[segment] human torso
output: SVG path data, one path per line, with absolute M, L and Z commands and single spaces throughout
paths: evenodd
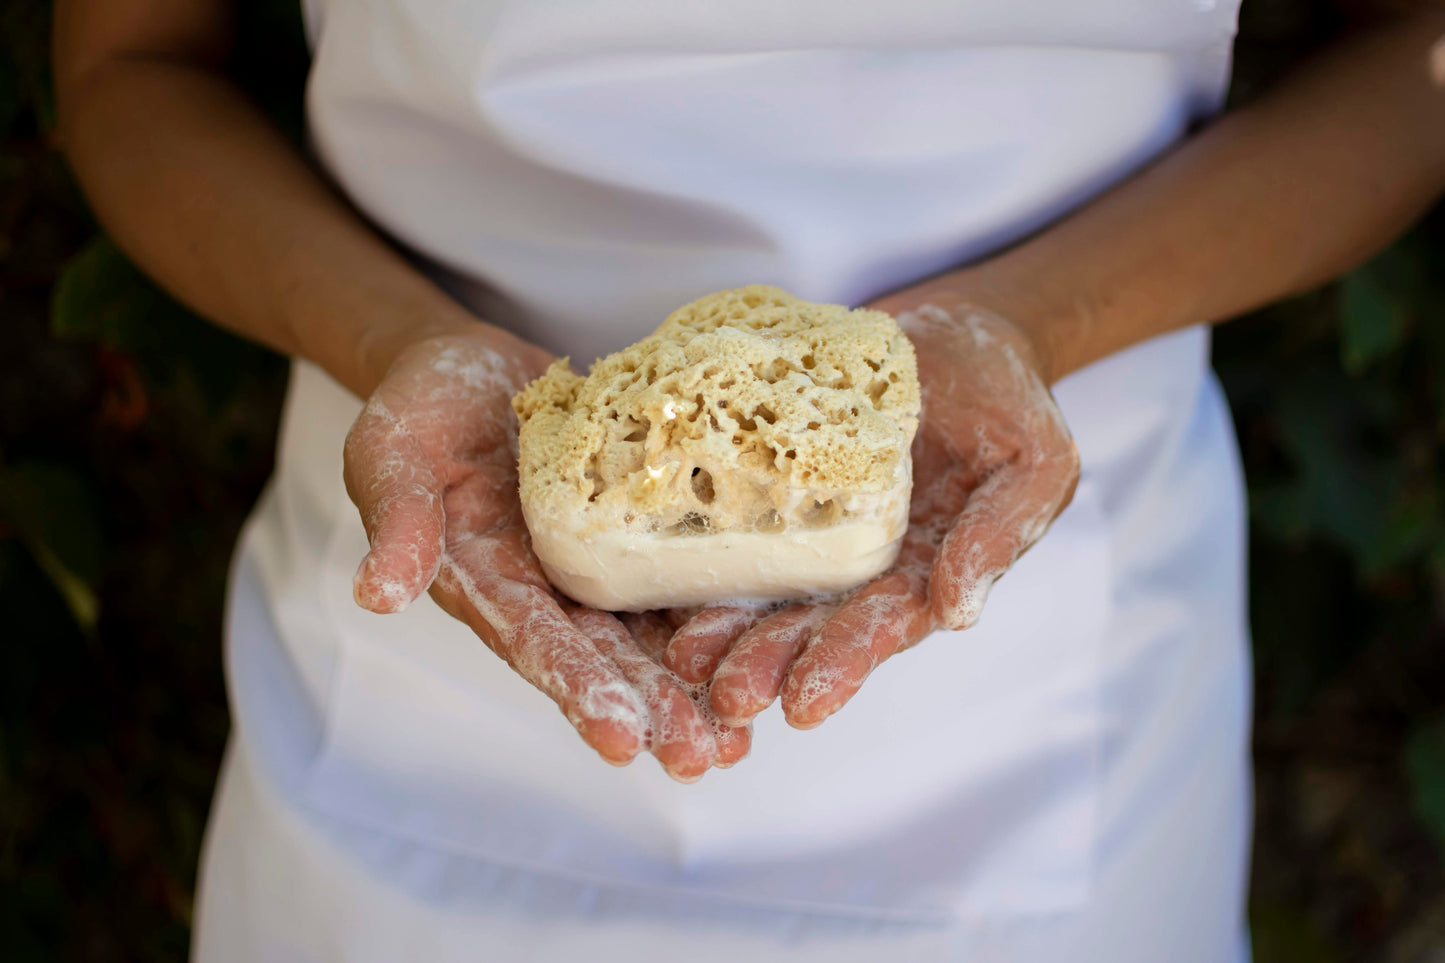
M 987 253 L 1034 230 L 1156 156 L 1219 101 L 1227 72 L 1234 6 L 1202 0 L 1110 0 L 1085 6 L 1060 2 L 753 2 L 318 0 L 307 5 L 315 58 L 307 101 L 316 154 L 357 206 L 480 313 L 582 363 L 644 335 L 672 308 L 712 289 L 769 282 L 811 299 L 853 303 Z M 397 618 L 371 617 L 350 605 L 349 576 L 366 543 L 340 483 L 340 440 L 358 404 L 313 368 L 298 366 L 276 482 L 249 549 L 262 560 L 269 606 L 324 732 L 305 790 L 314 805 L 485 857 L 585 878 L 716 894 L 731 899 L 914 918 L 963 913 L 1046 913 L 1077 904 L 1088 891 L 1101 740 L 1110 711 L 1100 692 L 1101 642 L 1117 570 L 1115 508 L 1134 496 L 1194 410 L 1208 366 L 1205 334 L 1190 330 L 1149 343 L 1071 377 L 1057 393 L 1083 454 L 1085 477 L 1075 504 L 996 591 L 982 624 L 965 634 L 943 634 L 881 668 L 852 706 L 815 733 L 791 732 L 774 713 L 759 720 L 754 757 L 693 787 L 675 786 L 644 759 L 625 771 L 602 767 L 556 713 L 463 628 L 426 603 Z M 264 711 L 266 692 L 237 689 L 238 713 Z

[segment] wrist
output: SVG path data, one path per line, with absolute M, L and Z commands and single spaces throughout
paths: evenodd
M 348 361 L 353 366 L 355 383 L 347 385 L 362 398 L 369 396 L 404 352 L 423 341 L 473 333 L 482 326 L 479 320 L 459 309 L 449 305 L 441 310 L 417 311 L 397 311 L 378 318 L 362 327 L 355 337 Z
M 331 317 L 308 324 L 296 337 L 297 353 L 317 364 L 359 398 L 369 398 L 401 356 L 422 343 L 458 339 L 493 352 L 529 379 L 540 374 L 553 359 L 547 351 L 481 320 L 457 303 L 439 292 L 436 296 L 382 305 L 371 305 L 366 317 L 338 321 Z
M 542 374 L 555 359 L 551 352 L 462 311 L 458 317 L 431 317 L 423 322 L 377 333 L 371 337 L 367 352 L 367 383 L 363 385 L 365 398 L 394 371 L 419 362 L 430 365 L 439 364 L 443 358 L 465 362 L 481 361 L 505 380 L 496 383 L 506 388 L 507 398 Z
M 929 305 L 960 318 L 969 309 L 982 310 L 1002 318 L 1018 331 L 1031 350 L 1038 372 L 1046 384 L 1051 385 L 1080 366 L 1077 338 L 1096 315 L 1083 298 L 1071 304 L 1044 299 L 1037 289 L 1004 283 L 981 266 L 948 272 L 880 299 L 873 306 L 895 315 Z

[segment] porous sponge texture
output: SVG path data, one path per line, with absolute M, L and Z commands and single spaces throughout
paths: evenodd
M 887 313 L 806 302 L 774 287 L 753 286 L 710 294 L 677 310 L 649 337 L 596 363 L 585 379 L 560 360 L 512 400 L 520 423 L 520 487 L 530 522 L 549 518 L 579 532 L 592 527 L 681 534 L 733 530 L 774 531 L 831 524 L 847 513 L 847 496 L 886 492 L 907 481 L 907 457 L 921 407 L 916 362 L 911 343 Z

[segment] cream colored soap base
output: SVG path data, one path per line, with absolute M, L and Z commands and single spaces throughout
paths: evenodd
M 580 603 L 611 611 L 682 607 L 733 600 L 782 600 L 843 592 L 885 571 L 895 561 L 907 522 L 911 477 L 909 450 L 922 404 L 912 345 L 887 313 L 805 302 L 776 288 L 756 286 L 711 294 L 673 312 L 652 336 L 598 361 L 584 378 L 560 360 L 512 400 L 519 420 L 519 494 L 534 550 L 552 584 Z
M 844 520 L 824 527 L 777 532 L 734 531 L 706 534 L 643 533 L 607 530 L 587 534 L 550 524 L 536 524 L 528 517 L 535 551 L 550 582 L 575 601 L 608 611 L 638 611 L 709 604 L 725 601 L 778 601 L 844 592 L 885 572 L 896 560 L 907 523 L 909 490 L 906 484 L 885 515 Z

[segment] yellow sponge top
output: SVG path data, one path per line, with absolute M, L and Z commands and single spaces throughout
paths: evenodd
M 707 295 L 673 312 L 652 336 L 598 361 L 585 379 L 560 360 L 512 400 L 520 422 L 520 487 L 529 520 L 554 519 L 572 530 L 609 529 L 686 534 L 735 529 L 769 531 L 831 524 L 847 513 L 847 496 L 887 492 L 908 478 L 908 454 L 921 406 L 914 348 L 889 314 L 802 301 L 775 287 L 751 286 Z

